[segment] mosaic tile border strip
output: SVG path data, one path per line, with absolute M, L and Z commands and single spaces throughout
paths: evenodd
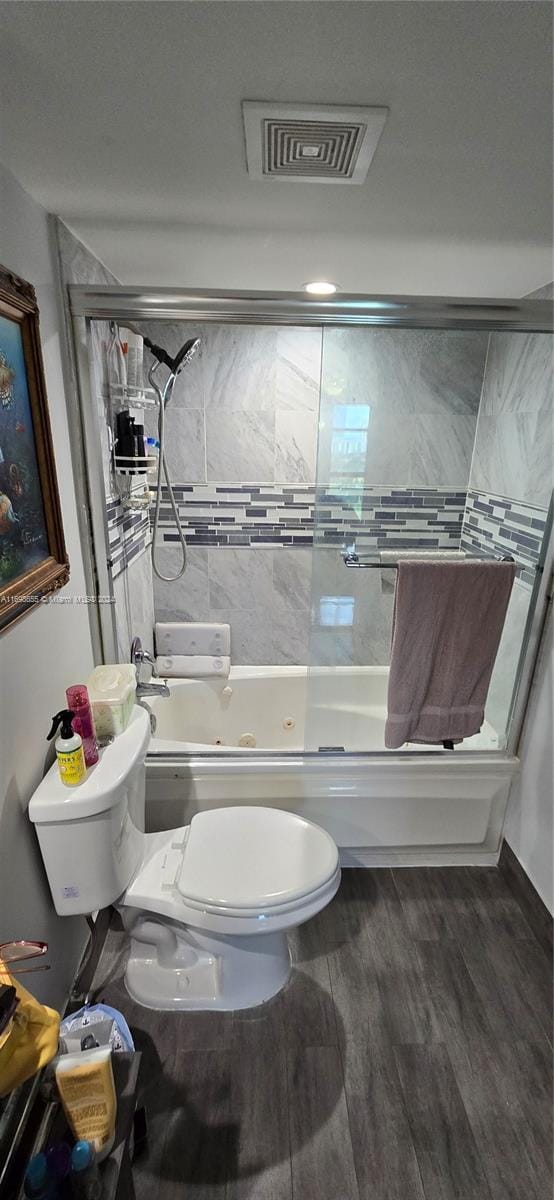
M 365 487 L 348 492 L 309 486 L 196 484 L 173 487 L 188 545 L 202 546 L 261 546 L 355 545 L 360 548 L 458 547 L 467 492 L 454 489 Z M 164 487 L 160 512 L 160 527 L 164 542 L 170 543 L 179 540 L 172 527 L 172 517 L 167 491 Z
M 511 554 L 516 561 L 518 578 L 525 584 L 531 587 L 535 584 L 536 573 L 535 569 L 539 559 L 543 537 L 546 529 L 547 510 L 504 497 L 469 490 L 462 529 L 461 548 L 476 556 L 496 554 Z
M 107 516 L 110 557 L 108 563 L 113 579 L 117 578 L 129 565 L 147 549 L 150 544 L 151 538 L 150 522 L 148 512 L 124 509 L 120 499 L 107 500 Z

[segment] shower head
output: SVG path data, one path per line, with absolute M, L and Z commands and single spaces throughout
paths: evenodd
M 188 339 L 173 358 L 161 347 L 153 343 L 146 337 L 144 337 L 144 342 L 152 354 L 159 362 L 167 366 L 173 375 L 177 375 L 189 362 L 200 345 L 200 338 Z
M 177 374 L 184 367 L 188 364 L 200 346 L 200 337 L 189 339 L 184 345 L 183 345 L 173 360 L 172 370 Z

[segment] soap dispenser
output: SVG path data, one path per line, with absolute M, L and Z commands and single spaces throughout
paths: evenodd
M 82 738 L 72 727 L 73 711 L 68 709 L 59 711 L 52 719 L 52 727 L 50 732 L 47 736 L 47 740 L 51 740 L 56 734 L 61 724 L 61 731 L 55 742 L 55 747 L 60 778 L 63 784 L 70 787 L 79 785 L 84 779 L 86 775 L 86 769 Z

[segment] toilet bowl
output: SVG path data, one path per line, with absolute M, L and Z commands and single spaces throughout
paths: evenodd
M 279 810 L 253 806 L 218 809 L 195 814 L 189 827 L 145 836 L 144 862 L 117 907 L 132 938 L 125 978 L 127 990 L 138 1003 L 159 1009 L 192 1008 L 237 1009 L 259 1004 L 273 996 L 286 982 L 291 968 L 286 932 L 309 919 L 330 901 L 341 882 L 337 847 L 327 833 L 299 816 Z
M 55 905 L 59 914 L 88 913 L 114 903 L 130 936 L 130 951 L 124 981 L 132 999 L 154 1009 L 234 1010 L 262 1004 L 283 987 L 291 971 L 287 932 L 319 912 L 334 896 L 341 880 L 337 846 L 327 832 L 297 814 L 254 805 L 229 807 L 196 813 L 188 826 L 147 835 L 144 831 L 145 757 L 149 739 L 148 714 L 136 706 L 129 727 L 106 748 L 83 784 L 68 793 L 54 766 L 34 794 L 28 811 L 37 831 Z

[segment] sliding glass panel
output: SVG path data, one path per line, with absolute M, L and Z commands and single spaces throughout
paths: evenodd
M 322 374 L 312 581 L 312 621 L 305 746 L 310 749 L 383 750 L 393 606 L 396 572 L 384 554 L 456 551 L 475 556 L 515 556 L 518 572 L 481 733 L 463 742 L 459 749 L 490 749 L 505 746 L 507 718 L 545 523 L 551 477 L 550 427 L 552 386 L 551 335 L 491 334 L 478 331 L 326 328 L 323 332 Z M 348 565 L 357 554 L 360 565 Z

